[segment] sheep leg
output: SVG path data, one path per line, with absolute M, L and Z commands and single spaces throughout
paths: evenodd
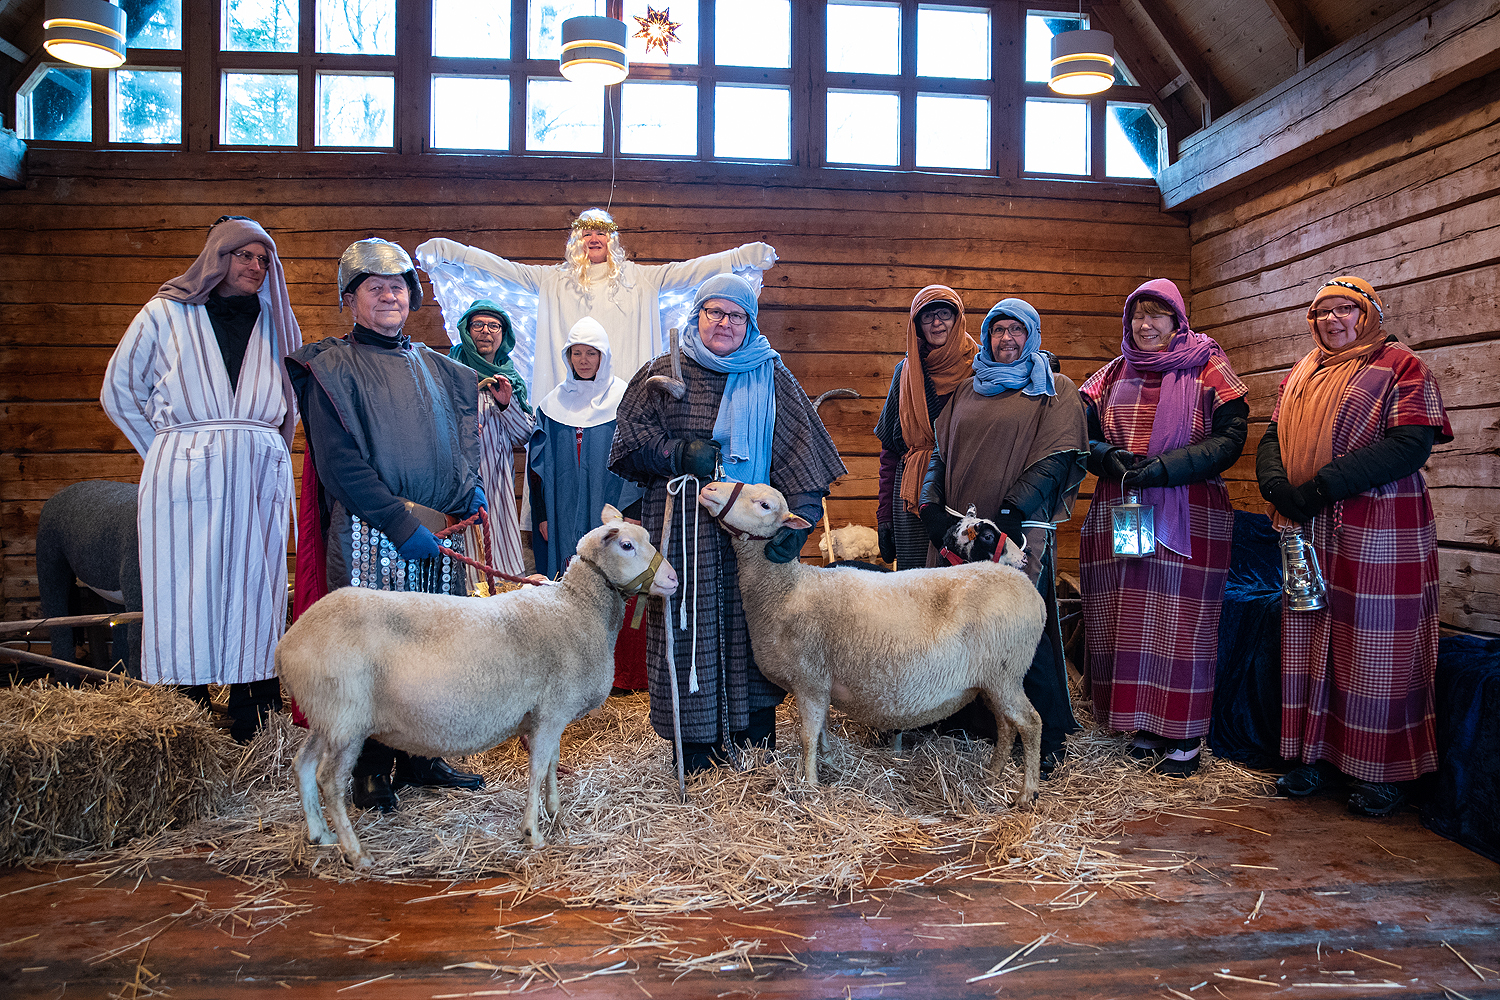
M 317 780 L 317 771 L 320 757 L 325 750 L 325 742 L 316 730 L 310 732 L 293 762 L 301 801 L 307 823 L 310 842 L 317 845 L 332 845 L 339 841 L 326 822 L 320 801 Z
M 555 817 L 560 813 L 560 796 L 558 788 L 557 773 L 560 755 L 560 748 L 551 755 L 547 773 L 547 807 L 549 814 Z
M 1042 721 L 1039 714 L 1021 689 L 1018 676 L 1013 690 L 985 689 L 985 697 L 996 719 L 998 733 L 1008 733 L 1012 726 L 1022 739 L 1024 760 L 1024 776 L 1022 793 L 1018 804 L 1021 808 L 1030 809 L 1039 792 Z M 990 766 L 991 776 L 999 778 L 1009 753 L 1009 744 L 997 742 Z
M 317 770 L 318 785 L 332 820 L 332 824 L 345 855 L 356 868 L 367 868 L 373 865 L 373 858 L 365 851 L 355 835 L 347 810 L 345 794 L 353 768 L 363 744 L 363 738 L 340 742 L 325 736 L 326 745 Z
M 545 842 L 540 823 L 540 800 L 542 784 L 558 758 L 562 727 L 551 720 L 546 720 L 536 726 L 532 734 L 529 761 L 529 781 L 527 803 L 523 819 L 522 835 L 528 838 L 533 849 L 543 847 Z M 551 779 L 555 790 L 555 771 Z
M 810 785 L 816 786 L 818 782 L 818 747 L 824 743 L 826 719 L 829 702 L 828 695 L 817 697 L 805 692 L 796 692 L 796 700 L 799 714 L 805 778 Z

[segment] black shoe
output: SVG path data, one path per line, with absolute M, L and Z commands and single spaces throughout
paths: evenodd
M 1200 765 L 1202 754 L 1195 750 L 1191 752 L 1191 756 L 1187 756 L 1189 751 L 1181 750 L 1169 750 L 1161 759 L 1156 768 L 1157 772 L 1164 775 L 1180 778 L 1186 778 L 1196 773 Z
M 727 766 L 727 760 L 718 744 L 685 742 L 683 742 L 684 774 L 695 774 L 710 770 L 717 766 Z M 676 761 L 674 753 L 673 766 L 675 770 Z
M 475 790 L 485 787 L 485 778 L 479 774 L 457 771 L 440 758 L 411 756 L 406 760 L 397 762 L 392 789 L 413 786 Z
M 353 802 L 356 807 L 363 809 L 375 808 L 384 813 L 390 813 L 399 809 L 399 798 L 393 789 L 389 778 L 383 774 L 373 774 L 353 777 Z
M 1304 798 L 1326 788 L 1342 783 L 1343 775 L 1331 764 L 1325 761 L 1319 761 L 1314 764 L 1303 764 L 1279 778 L 1276 784 L 1279 795 L 1295 798 Z
M 1375 818 L 1384 818 L 1388 817 L 1403 807 L 1408 799 L 1401 786 L 1395 783 L 1376 783 L 1360 781 L 1355 781 L 1351 783 L 1352 792 L 1348 800 L 1348 809 L 1353 814 Z

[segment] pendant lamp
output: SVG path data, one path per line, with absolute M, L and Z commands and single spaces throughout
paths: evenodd
M 1113 84 L 1115 74 L 1114 47 L 1112 34 L 1099 30 L 1084 29 L 1059 33 L 1051 38 L 1051 76 L 1048 87 L 1056 93 L 1074 96 L 1097 94 L 1106 90 Z
M 126 14 L 122 9 L 102 0 L 47 0 L 45 7 L 44 30 L 44 49 L 52 57 L 86 67 L 106 69 L 118 67 L 124 63 L 126 46 Z
M 628 60 L 626 52 L 627 27 L 623 21 L 606 16 L 576 16 L 562 22 L 562 44 L 560 67 L 562 75 L 571 81 L 604 86 L 620 83 L 628 74 Z

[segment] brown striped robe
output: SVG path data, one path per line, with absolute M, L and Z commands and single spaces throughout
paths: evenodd
M 786 693 L 763 676 L 755 665 L 741 603 L 736 558 L 727 535 L 698 505 L 692 485 L 676 498 L 672 539 L 666 555 L 682 583 L 671 604 L 676 619 L 686 599 L 690 630 L 674 632 L 674 650 L 682 715 L 682 738 L 687 742 L 716 743 L 730 735 L 719 730 L 722 648 L 729 732 L 746 729 L 749 712 L 780 704 Z M 674 438 L 711 438 L 728 376 L 682 359 L 687 394 L 680 402 L 645 386 L 650 375 L 671 373 L 670 360 L 662 356 L 635 373 L 618 408 L 616 432 L 610 458 L 611 471 L 646 488 L 642 506 L 643 523 L 656 543 L 661 541 L 668 479 L 639 472 L 631 457 L 638 451 L 659 449 Z M 781 362 L 775 364 L 776 417 L 773 435 L 770 484 L 789 497 L 798 494 L 823 495 L 846 470 L 833 443 L 802 388 Z M 652 726 L 665 740 L 673 738 L 670 681 L 665 669 L 665 642 L 661 617 L 654 609 L 649 617 L 648 666 Z M 686 508 L 688 537 L 692 539 L 697 516 L 696 546 L 685 556 L 681 516 Z M 689 670 L 696 640 L 698 692 L 689 694 Z M 693 596 L 697 601 L 696 636 L 692 630 Z

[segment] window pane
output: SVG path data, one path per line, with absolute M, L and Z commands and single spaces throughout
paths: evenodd
M 604 89 L 579 86 L 564 80 L 528 80 L 527 149 L 538 151 L 602 152 Z
M 295 52 L 298 48 L 299 6 L 297 0 L 227 0 L 225 7 L 223 49 L 230 51 L 262 51 Z
M 88 141 L 92 140 L 91 71 L 80 67 L 47 67 L 32 76 L 31 80 L 18 92 L 18 115 L 21 138 L 62 141 Z
M 1025 114 L 1025 171 L 1082 175 L 1089 174 L 1088 125 L 1088 105 L 1082 102 L 1027 99 Z
M 622 84 L 621 99 L 621 134 L 620 149 L 622 153 L 642 155 L 697 155 L 697 84 L 659 83 L 626 83 Z
M 1106 125 L 1106 174 L 1118 177 L 1154 177 L 1159 164 L 1161 127 L 1147 106 L 1109 103 Z
M 317 51 L 331 53 L 395 54 L 395 0 L 316 0 Z
M 881 165 L 898 165 L 900 160 L 899 113 L 899 95 L 891 93 L 829 91 L 828 96 L 828 158 L 829 162 Z
M 182 139 L 181 92 L 181 71 L 116 70 L 111 73 L 112 93 L 112 112 L 111 139 L 118 142 L 159 143 L 180 143 Z
M 715 37 L 716 57 L 718 65 L 782 68 L 790 67 L 790 0 L 717 0 Z
M 480 5 L 470 0 L 433 0 L 433 55 L 443 57 L 465 57 L 499 59 L 509 59 L 511 54 L 511 22 L 509 2 Z
M 320 73 L 317 78 L 317 100 L 316 145 L 323 146 L 389 147 L 393 145 L 394 92 L 394 77 L 382 75 L 340 75 Z
M 594 0 L 528 0 L 528 56 L 533 59 L 559 59 L 561 52 L 561 23 L 573 16 L 591 16 L 596 14 Z
M 918 95 L 916 106 L 916 166 L 980 169 L 990 169 L 990 112 L 988 99 L 981 97 L 930 95 Z
M 894 4 L 830 3 L 827 8 L 828 70 L 834 72 L 860 72 L 882 74 L 900 74 L 900 8 Z
M 126 14 L 127 47 L 180 50 L 182 46 L 182 0 L 119 0 L 118 5 Z
M 1026 20 L 1026 81 L 1047 82 L 1051 79 L 1051 40 L 1054 35 L 1067 31 L 1085 29 L 1088 23 L 1075 15 L 1071 17 L 1055 14 L 1029 13 Z
M 671 17 L 671 0 L 625 0 L 623 11 L 627 32 L 627 55 L 630 63 L 681 64 L 696 65 L 698 61 L 698 26 L 696 16 L 683 16 L 696 12 L 696 4 L 677 3 L 679 16 Z M 667 42 L 667 51 L 664 55 L 659 47 L 653 46 L 649 55 L 646 51 L 647 38 L 637 36 L 644 28 L 640 19 L 648 19 L 651 11 L 667 16 L 668 21 L 677 25 L 673 32 L 678 40 Z
M 718 85 L 715 91 L 715 121 L 714 155 L 720 158 L 789 160 L 790 156 L 790 99 L 788 89 L 726 85 Z
M 504 150 L 509 149 L 509 114 L 510 106 L 509 79 L 501 78 L 434 76 L 433 81 L 432 104 L 432 147 L 437 148 Z
M 297 130 L 298 78 L 294 73 L 263 74 L 241 73 L 225 73 L 223 77 L 223 143 L 230 145 L 258 145 L 297 146 Z
M 958 10 L 947 8 L 922 7 L 918 9 L 917 72 L 918 76 L 975 79 L 988 79 L 990 75 L 990 49 L 991 33 L 989 12 L 982 10 Z

